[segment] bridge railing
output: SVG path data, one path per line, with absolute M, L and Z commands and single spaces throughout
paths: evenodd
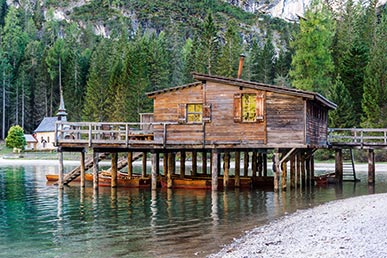
M 332 145 L 336 144 L 337 145 L 341 144 L 354 145 L 387 145 L 387 128 L 378 128 L 374 129 L 368 128 L 328 128 L 328 144 Z
M 72 143 L 87 144 L 90 146 L 94 143 L 106 143 L 123 144 L 128 145 L 132 143 L 147 143 L 151 144 L 155 143 L 154 134 L 154 127 L 159 125 L 159 131 L 163 133 L 159 143 L 165 143 L 167 132 L 167 126 L 175 123 L 158 123 L 154 122 L 142 123 L 131 123 L 109 122 L 69 122 L 57 121 L 55 130 L 56 140 L 56 147 L 61 143 Z

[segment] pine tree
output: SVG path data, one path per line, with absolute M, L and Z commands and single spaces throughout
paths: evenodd
M 332 86 L 329 91 L 329 99 L 337 105 L 337 109 L 329 112 L 329 126 L 335 128 L 350 128 L 354 126 L 354 118 L 350 111 L 354 110 L 353 109 L 353 103 L 351 95 L 341 80 L 340 76 L 338 76 L 335 82 Z
M 85 103 L 83 109 L 83 120 L 99 122 L 104 121 L 109 121 L 110 114 L 109 111 L 109 107 L 113 102 L 113 94 L 112 90 L 109 86 L 109 79 L 111 74 L 112 64 L 112 60 L 111 55 L 112 49 L 109 41 L 105 39 L 102 39 L 92 56 L 90 70 L 86 88 Z
M 364 84 L 364 90 L 362 106 L 365 114 L 362 125 L 365 127 L 387 127 L 387 72 L 387 55 L 386 57 L 387 49 L 387 12 L 385 11 L 382 15 L 379 25 L 377 24 L 373 38 L 373 43 L 370 50 L 369 58 L 369 62 L 366 68 Z
M 237 28 L 237 24 L 235 20 L 231 20 L 228 26 L 224 36 L 224 45 L 221 47 L 220 54 L 216 71 L 218 75 L 229 77 L 237 77 L 238 66 L 239 62 L 239 57 L 242 52 L 242 39 L 239 33 Z
M 317 2 L 312 3 L 312 7 L 305 12 L 305 19 L 300 19 L 300 31 L 294 38 L 294 40 L 291 45 L 294 49 L 294 54 L 292 60 L 292 67 L 290 73 L 293 86 L 299 89 L 315 91 L 326 95 L 331 85 L 331 78 L 334 67 L 331 52 L 332 41 L 334 34 L 334 23 L 331 15 L 324 3 L 319 3 Z

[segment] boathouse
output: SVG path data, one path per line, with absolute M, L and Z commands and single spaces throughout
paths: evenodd
M 143 157 L 142 178 L 146 177 L 146 158 L 151 152 L 152 160 L 152 188 L 156 188 L 159 181 L 169 188 L 178 187 L 177 178 L 191 180 L 188 187 L 205 187 L 215 190 L 221 187 L 241 187 L 271 183 L 275 190 L 279 189 L 279 177 L 282 172 L 282 189 L 286 188 L 287 164 L 290 160 L 290 187 L 311 185 L 314 177 L 313 164 L 313 153 L 317 148 L 327 148 L 328 120 L 328 112 L 337 106 L 318 93 L 259 83 L 233 78 L 194 73 L 194 83 L 147 93 L 148 97 L 154 99 L 153 113 L 144 113 L 140 123 L 79 122 L 79 123 L 60 121 L 56 123 L 56 145 L 60 153 L 67 151 L 78 151 L 82 153 L 81 166 L 61 179 L 60 183 L 67 183 L 81 174 L 82 169 L 93 167 L 94 187 L 98 185 L 98 161 L 108 153 L 112 154 L 112 172 L 111 187 L 117 186 L 117 171 L 122 164 L 128 164 L 128 176 L 132 177 L 132 161 L 136 158 Z M 185 164 L 187 152 L 192 154 L 192 167 L 189 178 L 186 177 Z M 267 154 L 272 150 L 273 171 L 274 177 L 269 177 L 267 171 Z M 87 148 L 93 150 L 93 158 L 85 163 L 85 152 Z M 164 176 L 160 177 L 159 168 L 160 154 L 163 155 Z M 197 165 L 198 153 L 202 155 L 202 172 L 198 173 Z M 232 156 L 235 166 L 234 175 L 230 176 L 229 171 Z M 118 162 L 118 153 L 127 153 L 127 158 L 122 162 Z M 180 155 L 180 172 L 176 171 L 176 154 Z M 210 172 L 207 171 L 207 154 L 210 154 Z M 203 185 L 198 186 L 193 182 L 200 179 Z M 243 153 L 243 171 L 240 167 Z
M 162 147 L 168 147 L 180 149 L 193 148 L 220 149 L 225 148 L 240 149 L 263 148 L 323 148 L 327 146 L 328 117 L 328 111 L 337 106 L 321 95 L 317 93 L 230 78 L 193 73 L 193 75 L 197 82 L 185 85 L 148 93 L 147 96 L 154 99 L 154 114 L 153 121 L 161 123 L 172 122 L 166 131 L 162 124 L 153 126 L 154 143 L 164 143 Z

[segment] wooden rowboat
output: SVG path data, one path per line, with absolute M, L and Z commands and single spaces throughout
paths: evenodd
M 59 177 L 59 175 L 53 174 L 47 174 L 46 176 L 46 180 L 50 182 L 54 182 L 58 181 Z M 85 174 L 85 180 L 88 181 L 93 181 L 93 175 L 91 174 Z M 72 181 L 74 181 L 79 182 L 80 180 L 80 176 L 77 177 L 77 178 Z
M 139 175 L 135 175 L 131 177 L 129 177 L 126 173 L 118 172 L 117 175 L 117 187 L 138 188 L 150 188 L 151 184 L 151 178 L 149 177 L 142 177 Z M 102 171 L 99 175 L 98 185 L 104 187 L 110 187 L 111 185 L 111 176 L 110 172 L 106 171 Z
M 209 190 L 212 189 L 212 182 L 210 177 L 190 177 L 182 178 L 174 177 L 172 180 L 172 188 L 177 189 L 205 189 Z M 246 188 L 250 189 L 252 186 L 252 180 L 249 178 L 240 178 L 240 188 Z M 228 184 L 228 188 L 235 188 L 235 180 L 234 178 L 230 178 Z M 167 188 L 167 179 L 166 177 L 162 177 L 160 181 L 163 188 Z M 218 178 L 218 189 L 222 189 L 224 188 L 223 183 L 223 178 L 219 177 L 221 178 Z
M 328 174 L 324 174 L 317 176 L 314 177 L 315 184 L 318 186 L 323 186 L 329 184 L 335 183 L 335 173 L 326 173 Z

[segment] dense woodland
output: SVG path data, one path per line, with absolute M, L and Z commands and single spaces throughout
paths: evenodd
M 62 89 L 69 121 L 138 121 L 140 112 L 152 112 L 152 102 L 144 93 L 192 82 L 191 71 L 236 78 L 240 53 L 247 55 L 242 79 L 320 92 L 339 105 L 338 109 L 330 114 L 330 127 L 387 127 L 387 119 L 384 114 L 387 110 L 387 40 L 387 17 L 383 8 L 376 8 L 376 1 L 355 4 L 351 0 L 338 12 L 316 1 L 299 21 L 285 21 L 271 18 L 263 13 L 251 14 L 217 0 L 180 1 L 100 0 L 91 1 L 79 6 L 72 6 L 71 1 L 31 1 L 21 0 L 9 7 L 5 0 L 0 0 L 0 64 L 1 138 L 4 138 L 9 127 L 16 124 L 21 125 L 30 134 L 45 116 L 55 116 L 59 105 L 59 96 Z M 55 15 L 55 10 L 65 10 L 66 19 L 58 19 Z

